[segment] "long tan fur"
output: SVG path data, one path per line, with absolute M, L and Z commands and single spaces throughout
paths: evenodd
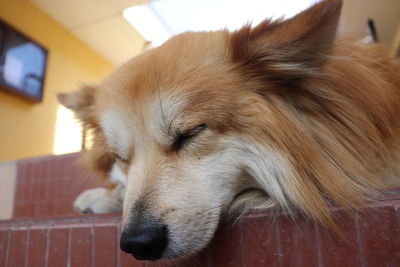
M 335 39 L 342 2 L 338 0 L 325 0 L 287 21 L 265 21 L 255 27 L 248 25 L 233 33 L 225 31 L 180 34 L 160 47 L 148 51 L 122 65 L 102 84 L 95 89 L 85 89 L 60 96 L 60 102 L 75 111 L 80 119 L 95 131 L 95 143 L 87 157 L 93 169 L 108 173 L 115 163 L 120 165 L 127 182 L 122 225 L 133 223 L 141 216 L 159 218 L 167 225 L 173 236 L 163 257 L 174 257 L 199 250 L 210 240 L 222 214 L 229 211 L 239 199 L 248 204 L 263 194 L 265 207 L 270 207 L 272 203 L 290 212 L 300 212 L 329 227 L 336 228 L 329 210 L 329 205 L 339 205 L 348 208 L 359 208 L 365 201 L 378 198 L 381 190 L 398 183 L 400 103 L 400 64 L 388 56 L 386 49 L 380 46 Z M 183 134 L 191 136 L 181 148 L 177 143 Z

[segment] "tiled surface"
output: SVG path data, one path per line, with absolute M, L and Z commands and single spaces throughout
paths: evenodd
M 243 262 L 242 241 L 242 222 L 235 222 L 234 224 L 226 226 L 219 230 L 216 235 L 211 246 L 212 260 L 212 264 L 216 266 L 228 266 L 232 267 L 237 266 L 242 266 Z
M 118 246 L 120 214 L 77 216 L 72 207 L 72 201 L 83 190 L 94 185 L 83 180 L 78 166 L 73 164 L 79 154 L 71 154 L 57 157 L 46 157 L 19 161 L 17 170 L 14 220 L 0 221 L 0 266 L 89 266 L 153 267 L 164 266 L 209 266 L 223 267 L 228 266 L 316 266 L 320 267 L 339 266 L 400 266 L 400 189 L 386 193 L 383 201 L 372 203 L 361 213 L 352 218 L 341 210 L 332 211 L 344 238 L 323 229 L 304 219 L 299 218 L 294 222 L 285 216 L 273 217 L 267 213 L 251 214 L 234 223 L 224 223 L 209 246 L 198 254 L 184 259 L 159 262 L 140 262 L 119 250 Z M 47 216 L 65 216 L 51 218 Z
M 68 254 L 70 249 L 69 244 L 69 238 L 70 230 L 67 226 L 62 228 L 55 228 L 49 229 L 48 234 L 47 244 L 48 266 L 57 266 L 60 262 L 65 264 L 69 262 L 69 256 Z
M 93 256 L 94 266 L 105 266 L 103 267 L 113 266 L 117 265 L 117 258 L 119 246 L 117 243 L 118 238 L 117 237 L 117 231 L 116 227 L 112 226 L 106 226 L 102 227 L 98 227 L 94 228 L 93 236 L 93 240 L 94 248 L 93 247 L 94 254 Z
M 13 213 L 14 199 L 15 185 L 17 165 L 17 162 L 1 162 L 0 165 L 0 208 L 1 206 L 0 213 L 0 219 L 10 219 Z
M 5 265 L 6 261 L 6 258 L 8 253 L 7 248 L 8 248 L 7 243 L 9 238 L 8 237 L 9 233 L 8 229 L 6 230 L 4 230 L 0 231 L 0 266 L 7 266 Z
M 243 261 L 247 264 L 254 266 L 265 265 L 272 266 L 279 266 L 281 255 L 281 250 L 280 241 L 277 235 L 279 226 L 276 222 L 272 222 L 271 218 L 259 217 L 254 217 L 256 218 L 244 220 L 243 224 L 244 224 L 242 235 L 243 235 Z
M 47 247 L 47 242 L 48 230 L 46 229 L 35 229 L 37 230 L 33 230 L 29 231 L 29 248 L 28 246 L 27 251 L 26 258 L 27 266 L 34 267 L 45 266 L 46 253 Z
M 118 247 L 119 241 L 119 227 L 120 219 L 119 215 L 112 214 L 110 215 L 93 215 L 74 217 L 43 218 L 41 219 L 19 219 L 0 221 L 0 266 L 64 266 L 79 267 L 83 266 L 87 267 L 94 266 L 99 267 L 128 266 L 132 267 L 139 266 L 145 266 L 145 263 L 135 260 L 130 256 L 120 251 Z
M 360 228 L 360 236 L 363 252 L 362 262 L 368 266 L 378 266 L 384 262 L 385 262 L 386 266 L 400 266 L 400 235 L 399 222 L 396 217 L 396 210 L 390 207 L 376 207 L 378 208 L 371 209 L 359 220 Z M 379 216 L 375 216 L 375 214 L 379 214 Z
M 316 239 L 316 228 L 304 221 L 299 220 L 296 224 L 290 219 L 285 217 L 278 218 L 279 232 L 278 236 L 280 244 L 280 252 L 281 257 L 279 257 L 281 266 L 318 266 L 318 249 Z
M 322 229 L 317 229 L 317 238 L 319 239 L 321 251 L 321 261 L 324 266 L 361 266 L 362 249 L 357 244 L 362 243 L 357 240 L 359 233 L 358 221 L 350 218 L 342 211 L 336 211 L 336 223 L 339 227 L 344 238 L 337 238 L 336 234 L 330 232 Z
M 92 227 L 80 227 L 71 229 L 70 252 L 70 257 L 71 266 L 93 266 L 93 249 L 94 251 L 92 240 Z
M 234 224 L 224 224 L 218 231 L 211 244 L 202 252 L 189 258 L 162 262 L 141 262 L 118 250 L 120 218 L 118 214 L 34 219 L 17 219 L 0 222 L 0 266 L 45 266 L 47 258 L 47 266 L 102 266 L 106 267 L 121 266 L 139 267 L 202 266 L 214 267 L 237 266 L 292 266 L 323 267 L 334 266 L 349 267 L 364 266 L 368 267 L 387 266 L 400 266 L 400 223 L 396 214 L 400 209 L 400 199 L 380 202 L 379 207 L 375 204 L 352 219 L 345 213 L 339 210 L 333 211 L 344 238 L 320 228 L 304 219 L 299 219 L 295 222 L 285 216 L 272 218 L 267 214 L 250 214 Z
M 14 210 L 14 218 L 53 216 L 63 216 L 76 214 L 72 207 L 73 200 L 84 190 L 96 186 L 95 182 L 83 177 L 82 170 L 77 162 L 79 153 L 64 155 L 43 157 L 18 161 Z
M 5 266 L 23 267 L 25 264 L 28 246 L 27 241 L 28 243 L 28 231 L 22 230 L 13 230 L 9 232 L 7 243 L 7 249 L 6 247 L 7 253 L 5 262 Z

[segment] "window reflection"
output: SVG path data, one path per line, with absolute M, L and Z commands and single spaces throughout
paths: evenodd
M 40 97 L 45 60 L 45 56 L 42 50 L 32 43 L 21 44 L 8 50 L 5 56 L 5 60 L 3 77 L 6 83 L 28 94 L 36 97 Z
M 25 95 L 27 95 L 34 99 L 39 100 L 42 98 L 42 94 L 43 82 L 47 57 L 46 51 L 38 45 L 21 34 L 6 26 L 0 22 L 0 53 L 0 82 L 6 89 L 16 91 Z

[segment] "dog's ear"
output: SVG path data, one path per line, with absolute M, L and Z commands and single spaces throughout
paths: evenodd
M 81 120 L 84 125 L 90 125 L 94 124 L 95 119 L 93 109 L 95 99 L 96 87 L 92 86 L 85 85 L 78 90 L 66 93 L 58 93 L 57 98 L 60 104 L 71 110 L 75 113 L 76 117 Z
M 325 0 L 313 6 L 290 19 L 283 21 L 280 20 L 276 21 L 266 20 L 254 28 L 248 25 L 231 34 L 231 56 L 233 61 L 247 74 L 255 76 L 259 78 L 266 79 L 271 82 L 280 85 L 298 81 L 310 76 L 318 74 L 325 60 L 326 56 L 330 54 L 336 34 L 336 30 L 340 14 L 342 4 L 342 0 Z

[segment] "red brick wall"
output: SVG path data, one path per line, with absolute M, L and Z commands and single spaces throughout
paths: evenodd
M 284 216 L 272 218 L 269 213 L 250 214 L 235 223 L 224 223 L 209 246 L 199 254 L 183 260 L 176 260 L 159 263 L 135 261 L 132 257 L 120 251 L 118 246 L 120 214 L 102 215 L 78 215 L 71 209 L 72 201 L 82 190 L 94 186 L 89 183 L 80 182 L 79 168 L 71 163 L 76 159 L 77 154 L 56 157 L 48 157 L 19 161 L 15 207 L 15 220 L 0 221 L 0 266 L 49 266 L 86 266 L 205 266 L 329 266 L 400 266 L 400 189 L 387 193 L 384 201 L 370 204 L 364 211 L 352 218 L 340 209 L 333 210 L 337 222 L 347 240 L 345 240 L 318 227 L 303 218 L 293 221 Z
M 77 162 L 80 153 L 76 153 L 58 156 L 51 156 L 20 160 L 18 163 L 13 218 L 53 216 L 65 216 L 78 214 L 72 209 L 72 202 L 83 190 L 97 186 L 94 179 L 85 179 L 81 167 Z
M 102 266 L 106 267 L 121 266 L 279 266 L 367 266 L 375 267 L 382 266 L 400 266 L 400 211 L 400 200 L 389 200 L 380 203 L 376 203 L 352 220 L 342 211 L 335 211 L 338 223 L 343 231 L 346 241 L 317 227 L 303 219 L 294 222 L 286 217 L 270 218 L 268 213 L 248 215 L 233 224 L 226 224 L 220 228 L 213 241 L 204 251 L 187 259 L 158 263 L 136 261 L 130 256 L 120 251 L 118 246 L 120 215 L 89 215 L 83 216 L 34 219 L 17 219 L 6 221 L 0 221 L 0 266 Z

